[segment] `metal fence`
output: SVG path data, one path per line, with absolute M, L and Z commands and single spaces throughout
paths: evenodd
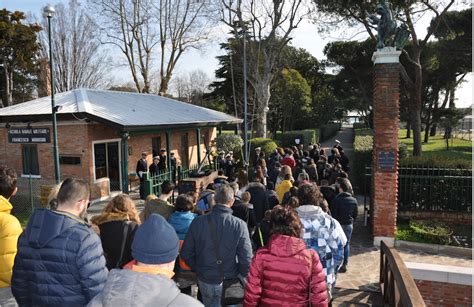
M 458 212 L 472 212 L 472 170 L 466 169 L 452 169 L 428 167 L 419 167 L 413 168 L 407 167 L 399 168 L 398 197 L 398 211 L 435 211 Z M 366 179 L 366 187 L 370 187 L 371 167 L 366 167 L 365 177 Z
M 17 217 L 22 225 L 26 224 L 30 216 L 35 209 L 46 205 L 47 199 L 52 186 L 55 184 L 54 180 L 40 179 L 28 177 L 20 177 L 17 181 L 18 190 L 15 196 L 11 197 L 10 201 L 13 206 L 12 214 Z
M 164 181 L 171 181 L 178 185 L 179 181 L 187 179 L 190 177 L 190 173 L 199 169 L 199 165 L 195 164 L 187 167 L 178 166 L 175 171 L 159 173 L 154 176 L 151 176 L 150 173 L 145 173 L 144 177 L 145 181 L 145 197 L 151 194 L 155 194 L 157 196 L 161 196 L 161 186 Z M 206 171 L 210 170 L 214 171 L 217 170 L 217 163 L 214 162 L 210 165 L 204 165 L 201 171 Z

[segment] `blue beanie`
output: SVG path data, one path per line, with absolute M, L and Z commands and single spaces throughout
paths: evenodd
M 175 230 L 161 215 L 156 214 L 152 214 L 142 225 L 140 225 L 135 234 L 131 248 L 133 258 L 139 262 L 146 264 L 162 264 L 171 262 L 177 259 L 179 251 L 179 240 Z

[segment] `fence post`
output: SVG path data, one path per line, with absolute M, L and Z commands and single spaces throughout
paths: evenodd
M 182 168 L 179 164 L 179 166 L 177 166 L 178 178 L 178 184 L 182 179 Z
M 150 178 L 150 174 L 151 173 L 147 172 L 143 174 L 144 178 L 145 195 L 145 199 L 148 195 L 152 194 L 153 186 L 153 178 Z

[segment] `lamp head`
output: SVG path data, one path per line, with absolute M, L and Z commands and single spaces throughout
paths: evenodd
M 48 5 L 44 7 L 43 12 L 44 16 L 50 18 L 54 15 L 55 11 L 54 7 L 52 5 Z

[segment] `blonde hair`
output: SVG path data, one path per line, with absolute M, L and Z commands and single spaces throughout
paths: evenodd
M 251 194 L 248 192 L 244 192 L 243 194 L 242 192 L 241 198 L 244 203 L 246 203 L 250 202 L 251 198 Z
M 147 203 L 151 201 L 151 200 L 158 199 L 158 198 L 155 194 L 151 194 L 147 196 L 145 202 Z
M 129 196 L 125 194 L 121 194 L 114 197 L 107 205 L 103 210 L 102 213 L 123 213 L 127 214 L 130 220 L 136 222 L 137 224 L 141 224 L 141 222 L 136 209 L 135 204 Z

